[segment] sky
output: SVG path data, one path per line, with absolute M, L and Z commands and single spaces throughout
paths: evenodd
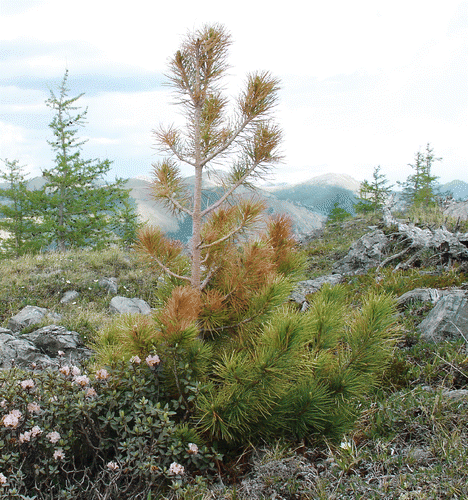
M 309 2 L 290 0 L 276 7 L 270 2 L 249 0 L 188 2 L 82 0 L 73 3 L 62 0 L 0 0 L 0 159 L 17 159 L 27 175 L 34 176 L 51 167 L 54 155 L 46 140 L 53 138 L 49 125 L 54 113 L 44 104 L 52 89 L 55 93 L 67 68 L 70 96 L 85 93 L 77 103 L 88 110 L 86 126 L 80 130 L 80 137 L 88 140 L 83 149 L 83 157 L 112 160 L 112 176 L 123 177 L 151 176 L 152 164 L 159 159 L 152 131 L 162 124 L 182 123 L 169 86 L 165 85 L 168 63 L 187 33 L 209 23 L 222 23 L 231 34 L 233 42 L 229 52 L 230 68 L 226 86 L 229 97 L 237 96 L 249 71 L 268 70 L 282 82 L 275 119 L 283 130 L 283 163 L 275 168 L 269 182 L 297 184 L 326 173 L 345 173 L 360 181 L 371 178 L 375 167 L 392 183 L 407 179 L 416 153 L 429 143 L 441 161 L 434 163 L 432 172 L 443 183 L 456 179 L 468 181 L 468 1 L 427 2 L 420 0 L 313 0 Z M 190 168 L 182 167 L 183 175 L 192 175 Z

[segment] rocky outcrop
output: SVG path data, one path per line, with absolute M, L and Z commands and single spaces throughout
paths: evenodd
M 301 305 L 302 310 L 306 310 L 308 308 L 308 304 L 306 299 L 306 295 L 314 293 L 320 290 L 324 284 L 336 285 L 343 281 L 343 276 L 340 274 L 332 274 L 330 275 L 322 276 L 315 279 L 302 281 L 297 284 L 295 289 L 290 296 L 290 300 L 294 301 L 300 305 Z
M 389 241 L 387 237 L 381 230 L 377 229 L 367 234 L 366 234 L 356 241 L 351 247 L 347 255 L 342 259 L 335 263 L 333 268 L 336 273 L 349 275 L 362 274 L 369 270 L 370 268 L 378 266 L 383 259 L 383 251 Z
M 456 290 L 441 297 L 434 307 L 420 324 L 421 338 L 427 341 L 438 342 L 458 340 L 462 337 L 468 344 L 468 300 L 467 293 L 463 290 Z
M 8 329 L 14 332 L 18 332 L 25 328 L 30 326 L 41 322 L 47 317 L 52 321 L 50 322 L 55 322 L 60 319 L 60 316 L 50 312 L 45 308 L 35 306 L 27 305 L 17 314 L 10 319 L 8 325 Z
M 27 334 L 19 335 L 8 329 L 0 328 L 0 369 L 5 369 L 17 366 L 25 368 L 57 366 L 64 362 L 77 365 L 82 363 L 92 355 L 92 351 L 85 347 L 79 334 L 68 330 L 62 326 L 50 325 Z

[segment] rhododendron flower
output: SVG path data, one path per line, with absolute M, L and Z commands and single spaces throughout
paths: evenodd
M 75 376 L 73 380 L 74 380 L 75 383 L 83 387 L 87 386 L 90 382 L 90 380 L 86 375 L 83 375 L 79 376 Z
M 87 397 L 93 397 L 97 396 L 97 393 L 94 388 L 90 387 L 88 388 L 87 389 L 85 395 Z
M 141 360 L 139 356 L 135 355 L 136 356 L 133 356 L 130 360 L 131 363 L 140 364 L 141 362 Z
M 10 411 L 10 413 L 19 419 L 23 416 L 22 415 L 21 411 L 17 410 L 18 409 L 14 409 Z
M 32 432 L 28 431 L 24 433 L 20 433 L 19 437 L 19 441 L 20 443 L 29 442 L 32 435 Z
M 184 474 L 185 470 L 183 466 L 175 462 L 172 462 L 169 468 L 169 473 L 175 475 L 179 475 Z
M 107 468 L 114 471 L 119 469 L 119 465 L 115 462 L 112 461 L 107 464 Z
M 4 398 L 0 403 L 0 407 L 5 408 L 7 404 L 7 402 Z
M 188 453 L 191 454 L 196 454 L 200 451 L 199 450 L 198 446 L 194 443 L 189 443 L 188 448 Z
M 153 367 L 159 364 L 160 363 L 160 359 L 158 355 L 157 354 L 155 355 L 151 355 L 147 356 L 145 360 L 148 365 L 148 366 Z
M 76 366 L 72 366 L 71 368 L 71 372 L 74 377 L 75 375 L 75 377 L 80 375 L 81 374 L 81 370 L 77 367 Z
M 3 473 L 0 473 L 0 484 L 6 484 L 7 480 L 6 475 L 5 477 Z
M 95 376 L 97 380 L 106 380 L 109 376 L 109 374 L 106 369 L 101 369 L 96 372 Z
M 64 459 L 65 457 L 65 455 L 62 449 L 60 448 L 56 450 L 53 455 L 54 459 Z
M 61 367 L 60 366 L 59 370 L 63 375 L 68 376 L 70 373 L 70 367 L 67 365 L 65 365 Z
M 42 410 L 41 409 L 39 404 L 35 402 L 30 402 L 32 403 L 28 403 L 27 408 L 30 413 L 38 413 Z
M 10 414 L 5 415 L 2 420 L 3 425 L 6 427 L 16 428 L 19 422 L 19 418 L 12 414 L 12 413 L 8 413 Z
M 37 426 L 33 426 L 32 430 L 31 428 L 31 433 L 32 437 L 35 437 L 41 434 L 42 434 L 43 431 L 41 430 L 39 426 L 35 425 Z
M 64 351 L 58 350 L 57 354 L 58 354 L 59 357 L 65 356 L 63 355 L 65 354 Z
M 49 439 L 50 442 L 54 444 L 59 441 L 61 437 L 59 433 L 55 431 L 49 433 L 45 436 Z
M 33 389 L 34 387 L 34 381 L 31 379 L 26 379 L 28 380 L 21 381 L 20 384 L 22 388 L 26 390 L 29 389 Z

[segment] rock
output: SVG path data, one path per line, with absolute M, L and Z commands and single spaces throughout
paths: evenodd
M 430 288 L 418 288 L 407 292 L 400 296 L 397 300 L 397 306 L 403 309 L 407 307 L 410 303 L 419 302 L 431 302 L 434 304 L 441 298 L 442 294 L 439 290 Z
M 50 325 L 27 334 L 23 335 L 19 335 L 12 332 L 8 333 L 0 332 L 0 368 L 3 369 L 11 368 L 13 365 L 25 368 L 30 368 L 34 364 L 39 367 L 43 367 L 58 366 L 64 359 L 67 363 L 74 364 L 81 364 L 91 356 L 92 352 L 84 346 L 78 333 L 68 331 L 63 326 Z M 59 357 L 59 351 L 63 351 L 63 357 Z
M 387 236 L 380 230 L 376 230 L 363 236 L 352 245 L 347 255 L 342 259 L 335 263 L 333 267 L 335 273 L 352 275 L 361 274 L 373 267 L 377 267 L 382 260 L 383 254 L 383 250 L 388 242 Z
M 43 318 L 44 318 L 48 311 L 48 309 L 29 305 L 24 307 L 21 311 L 10 319 L 8 324 L 8 328 L 14 332 L 19 331 L 28 326 L 41 322 Z
M 468 343 L 468 299 L 465 291 L 461 290 L 457 290 L 449 293 L 441 298 L 423 321 L 420 323 L 419 328 L 421 332 L 421 338 L 427 341 L 436 342 L 441 342 L 449 340 L 458 340 L 461 336 Z
M 117 278 L 111 277 L 109 278 L 102 278 L 98 281 L 98 285 L 103 288 L 106 289 L 107 293 L 113 295 L 117 295 L 118 291 L 118 282 Z
M 110 310 L 115 313 L 122 314 L 130 313 L 135 314 L 142 314 L 147 315 L 151 313 L 151 309 L 147 302 L 141 299 L 135 298 L 128 298 L 120 296 L 116 296 L 111 299 L 110 305 Z
M 79 297 L 79 292 L 72 290 L 73 291 L 68 291 L 64 293 L 63 297 L 61 298 L 60 303 L 65 304 L 71 302 L 75 300 Z
M 442 392 L 443 396 L 454 401 L 459 401 L 463 400 L 468 401 L 468 390 L 464 389 L 461 389 L 457 390 L 446 390 Z
M 297 284 L 295 290 L 290 294 L 290 299 L 296 302 L 301 305 L 305 305 L 303 304 L 306 303 L 306 295 L 314 293 L 320 290 L 323 285 L 327 283 L 327 284 L 334 285 L 338 284 L 343 281 L 343 276 L 340 274 L 332 274 L 330 275 L 326 275 L 315 279 L 302 281 Z

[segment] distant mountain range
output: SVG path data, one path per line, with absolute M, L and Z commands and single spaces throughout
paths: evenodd
M 295 233 L 299 236 L 307 234 L 322 226 L 328 214 L 335 204 L 353 214 L 353 207 L 359 192 L 360 183 L 350 176 L 343 174 L 335 174 L 331 173 L 318 176 L 304 182 L 294 185 L 267 186 L 256 190 L 255 196 L 263 200 L 267 207 L 267 214 L 285 214 L 290 216 L 293 221 Z M 141 220 L 148 223 L 159 227 L 170 237 L 186 242 L 191 237 L 191 220 L 188 216 L 179 218 L 170 213 L 163 203 L 154 200 L 151 191 L 151 179 L 141 177 L 127 179 L 126 184 L 134 201 Z M 446 193 L 451 192 L 456 200 L 468 200 L 468 184 L 460 180 L 456 180 L 439 186 L 440 192 Z M 216 181 L 216 176 L 204 178 L 203 192 L 206 202 L 216 200 L 219 195 L 219 185 Z M 41 176 L 30 180 L 27 186 L 31 189 L 38 189 L 44 184 L 44 180 Z M 185 179 L 188 186 L 193 185 L 193 176 Z M 240 193 L 245 196 L 251 195 L 249 191 L 245 190 Z M 0 184 L 0 188 L 6 187 L 6 184 Z

